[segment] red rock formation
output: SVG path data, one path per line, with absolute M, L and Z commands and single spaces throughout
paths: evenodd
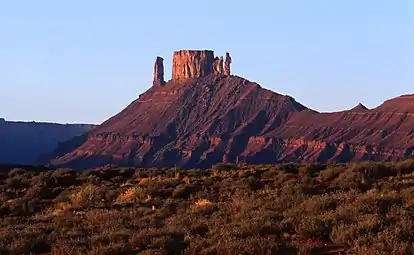
M 164 80 L 164 71 L 163 58 L 161 57 L 157 57 L 154 66 L 154 74 L 153 85 L 155 86 L 159 86 L 164 85 L 165 81 Z
M 212 54 L 187 52 L 178 54 L 177 60 L 189 69 L 197 72 L 186 71 L 162 86 L 151 88 L 120 113 L 111 118 L 89 133 L 87 141 L 68 153 L 63 153 L 51 162 L 59 166 L 80 167 L 88 167 L 106 164 L 119 164 L 146 167 L 178 166 L 203 168 L 219 162 L 260 163 L 301 162 L 336 162 L 370 160 L 398 160 L 414 157 L 414 96 L 408 95 L 389 100 L 375 109 L 370 109 L 360 106 L 351 110 L 333 113 L 319 113 L 303 106 L 290 97 L 281 95 L 260 87 L 258 84 L 236 76 L 211 75 L 215 69 L 202 68 L 206 62 L 213 64 Z M 182 86 L 181 79 L 196 78 L 188 80 L 186 86 Z M 228 65 L 232 61 L 228 58 Z
M 186 80 L 190 78 L 203 77 L 213 73 L 214 57 L 214 52 L 209 50 L 181 50 L 174 52 L 173 56 L 172 75 L 172 79 L 175 81 L 181 81 Z
M 226 53 L 226 57 L 224 67 L 224 75 L 229 76 L 231 75 L 231 68 L 230 66 L 232 62 L 232 60 L 229 53 L 227 51 Z
M 214 63 L 214 74 L 217 75 L 223 75 L 223 57 L 216 57 Z

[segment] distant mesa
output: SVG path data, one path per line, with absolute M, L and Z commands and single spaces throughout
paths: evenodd
M 71 140 L 76 137 L 85 134 L 91 130 L 96 126 L 85 124 L 62 124 L 52 123 L 13 121 L 7 121 L 3 118 L 0 118 L 0 164 L 12 164 L 23 165 L 36 164 L 36 160 L 43 155 L 48 155 L 56 149 L 59 143 Z
M 205 77 L 213 74 L 217 76 L 231 76 L 231 57 L 227 51 L 225 61 L 222 56 L 218 57 L 214 56 L 214 51 L 210 50 L 180 50 L 174 52 L 173 56 L 172 71 L 172 81 L 178 83 L 193 78 Z M 164 71 L 163 58 L 158 56 L 155 61 L 153 86 L 161 86 L 165 84 L 164 79 Z

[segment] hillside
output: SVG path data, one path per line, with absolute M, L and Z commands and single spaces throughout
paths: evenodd
M 39 157 L 45 154 L 49 154 L 57 147 L 60 142 L 64 142 L 91 130 L 94 126 L 93 125 L 79 124 L 64 124 L 47 123 L 25 122 L 19 122 L 7 121 L 1 118 L 0 123 L 0 163 L 17 164 L 34 164 Z
M 350 110 L 331 113 L 320 113 L 304 106 L 288 96 L 279 94 L 263 88 L 258 84 L 230 73 L 231 56 L 226 53 L 226 59 L 215 57 L 213 51 L 177 51 L 173 57 L 173 79 L 164 82 L 163 58 L 157 57 L 154 68 L 154 85 L 118 114 L 109 119 L 92 131 L 84 141 L 75 143 L 68 143 L 50 158 L 52 164 L 80 168 L 92 167 L 106 164 L 129 165 L 144 167 L 164 167 L 173 166 L 207 168 L 218 162 L 274 163 L 287 162 L 340 162 L 370 160 L 401 160 L 412 156 L 414 142 L 413 137 L 414 117 L 413 96 L 407 95 L 389 100 L 375 109 L 368 109 L 361 104 Z

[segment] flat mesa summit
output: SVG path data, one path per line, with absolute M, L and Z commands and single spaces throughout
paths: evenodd
M 152 87 L 142 94 L 122 111 L 95 128 L 86 135 L 60 145 L 49 157 L 48 163 L 56 165 L 77 168 L 87 168 L 110 164 L 145 167 L 165 167 L 178 166 L 186 168 L 206 168 L 219 162 L 248 163 L 313 162 L 339 162 L 369 160 L 398 160 L 412 157 L 414 146 L 414 96 L 408 95 L 389 100 L 375 109 L 368 109 L 361 104 L 350 110 L 332 113 L 322 113 L 309 109 L 288 96 L 279 94 L 263 88 L 259 84 L 231 74 L 231 66 L 232 60 L 228 52 L 225 57 L 217 57 L 212 50 L 182 50 L 174 52 L 172 67 L 172 80 L 164 81 L 164 66 L 162 57 L 157 57 L 154 66 L 154 78 Z

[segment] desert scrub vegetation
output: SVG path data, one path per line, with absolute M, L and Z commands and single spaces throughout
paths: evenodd
M 3 168 L 0 172 L 0 254 L 210 254 L 414 254 L 414 160 L 399 162 L 367 162 L 344 164 L 312 164 L 250 165 L 218 164 L 208 170 L 158 169 L 125 168 L 109 166 L 78 172 L 67 169 L 49 170 L 45 169 Z

